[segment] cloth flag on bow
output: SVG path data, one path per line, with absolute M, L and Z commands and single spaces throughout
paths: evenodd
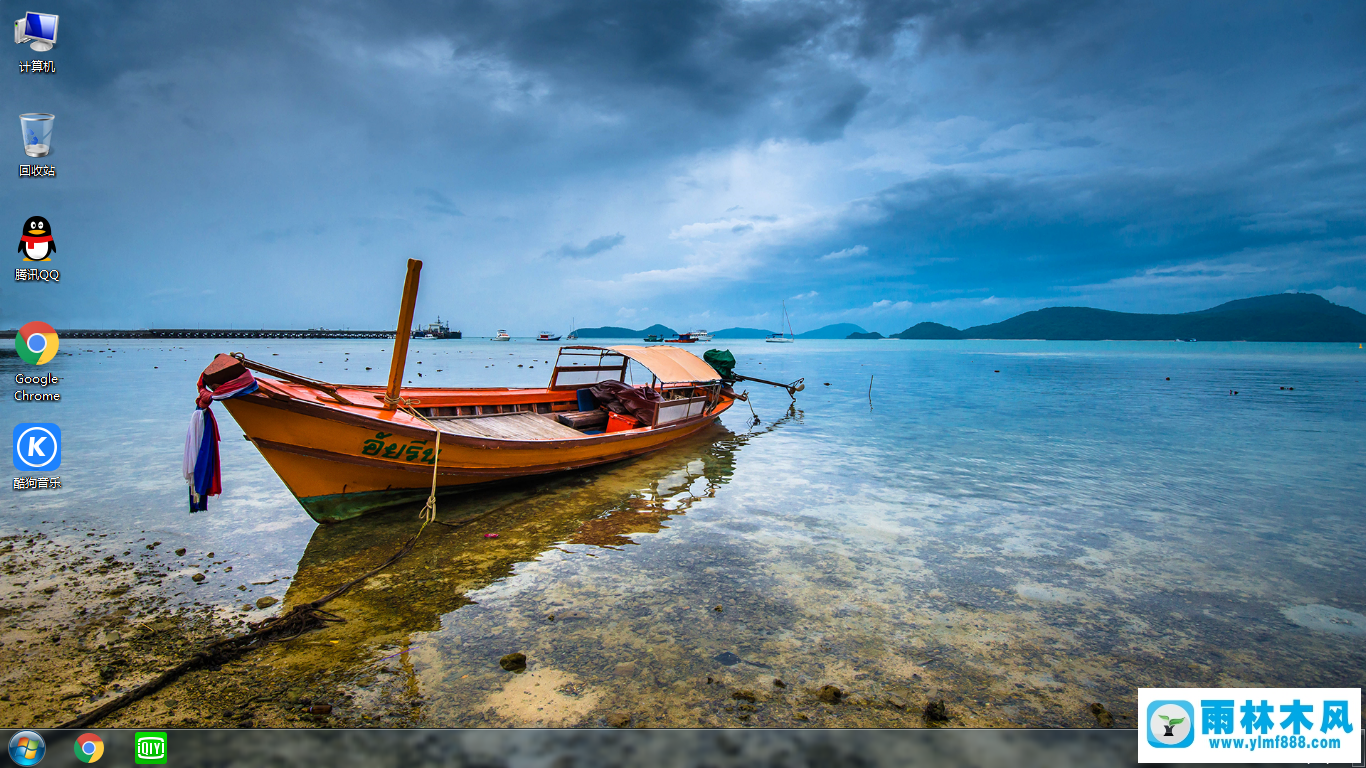
M 221 494 L 221 475 L 218 445 L 220 438 L 216 420 L 210 407 L 213 401 L 251 394 L 259 388 L 253 376 L 240 360 L 225 354 L 219 354 L 200 376 L 197 385 L 196 410 L 192 416 L 186 438 L 182 464 L 182 474 L 189 487 L 189 504 L 191 513 L 206 510 L 209 496 Z

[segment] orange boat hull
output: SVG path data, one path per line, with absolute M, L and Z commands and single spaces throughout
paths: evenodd
M 278 381 L 258 378 L 261 390 L 252 395 L 221 401 L 312 518 L 319 522 L 338 522 L 388 507 L 419 501 L 428 497 L 435 469 L 437 492 L 450 492 L 511 479 L 550 474 L 614 462 L 657 450 L 707 427 L 734 402 L 724 396 L 710 412 L 664 426 L 562 439 L 498 439 L 441 432 L 439 454 L 436 448 L 436 430 L 403 411 L 384 411 L 373 405 L 377 390 L 370 388 L 341 388 L 336 391 L 352 403 L 335 403 L 324 394 Z M 472 403 L 490 409 L 566 410 L 565 391 L 539 390 L 404 390 L 402 397 L 419 399 L 423 407 L 468 407 Z

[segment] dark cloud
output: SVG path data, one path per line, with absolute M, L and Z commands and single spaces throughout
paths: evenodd
M 545 253 L 545 256 L 564 259 L 585 259 L 609 251 L 622 243 L 626 237 L 620 233 L 612 235 L 606 235 L 595 238 L 580 248 L 570 244 L 566 244 Z
M 142 325 L 255 320 L 282 325 L 383 325 L 393 313 L 374 298 L 402 282 L 383 265 L 421 251 L 433 311 L 493 315 L 520 301 L 531 324 L 536 312 L 585 315 L 596 300 L 615 313 L 619 296 L 587 286 L 565 307 L 562 281 L 583 279 L 580 260 L 598 255 L 594 279 L 647 296 L 703 274 L 709 289 L 676 302 L 713 313 L 703 326 L 769 311 L 783 298 L 820 289 L 806 313 L 968 296 L 1077 301 L 1084 294 L 1155 310 L 1188 309 L 1194 295 L 1329 289 L 1347 301 L 1366 294 L 1366 88 L 1366 8 L 1359 3 L 1315 4 L 1311 24 L 1294 5 L 934 0 L 837 1 L 425 0 L 396 5 L 343 0 L 217 4 L 156 1 L 81 5 L 64 12 L 57 76 L 7 78 L 8 104 L 58 114 L 53 157 L 63 177 L 0 190 L 8 209 L 47 215 L 62 232 L 64 306 L 35 291 L 15 291 L 0 307 L 10 324 L 60 309 L 75 323 Z M 630 264 L 621 234 L 582 239 L 620 226 L 652 263 Z M 523 264 L 535 277 L 498 288 L 509 261 Z M 962 322 L 990 322 L 1011 309 L 993 303 Z M 183 287 L 207 282 L 216 293 L 186 303 Z M 330 267 L 326 291 L 316 286 L 318 264 Z

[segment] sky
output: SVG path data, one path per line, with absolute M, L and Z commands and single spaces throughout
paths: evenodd
M 515 335 L 599 325 L 778 329 L 784 303 L 798 332 L 844 321 L 889 334 L 926 320 L 965 327 L 1052 305 L 1144 312 L 1187 312 L 1254 295 L 1306 290 L 1366 312 L 1366 2 L 890 2 L 554 0 L 367 2 L 53 2 L 42 9 L 60 16 L 57 48 L 43 55 L 15 45 L 15 59 L 51 58 L 55 75 L 7 74 L 3 99 L 18 112 L 53 112 L 52 179 L 16 178 L 0 186 L 16 243 L 24 218 L 42 214 L 53 223 L 59 284 L 1 283 L 0 328 L 40 319 L 58 328 L 235 327 L 393 328 L 408 257 L 424 260 L 416 320 L 446 319 L 470 336 L 505 328 Z M 15 130 L 12 158 L 27 163 Z

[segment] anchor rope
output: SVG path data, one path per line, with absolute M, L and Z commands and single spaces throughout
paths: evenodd
M 386 405 L 395 406 L 432 428 L 436 434 L 435 449 L 433 457 L 433 468 L 431 489 L 427 501 L 419 515 L 425 525 L 435 521 L 437 512 L 436 503 L 436 492 L 438 475 L 441 433 L 441 429 L 416 410 L 415 406 L 421 403 L 420 398 L 405 398 L 401 396 L 391 398 L 385 394 L 383 401 Z

